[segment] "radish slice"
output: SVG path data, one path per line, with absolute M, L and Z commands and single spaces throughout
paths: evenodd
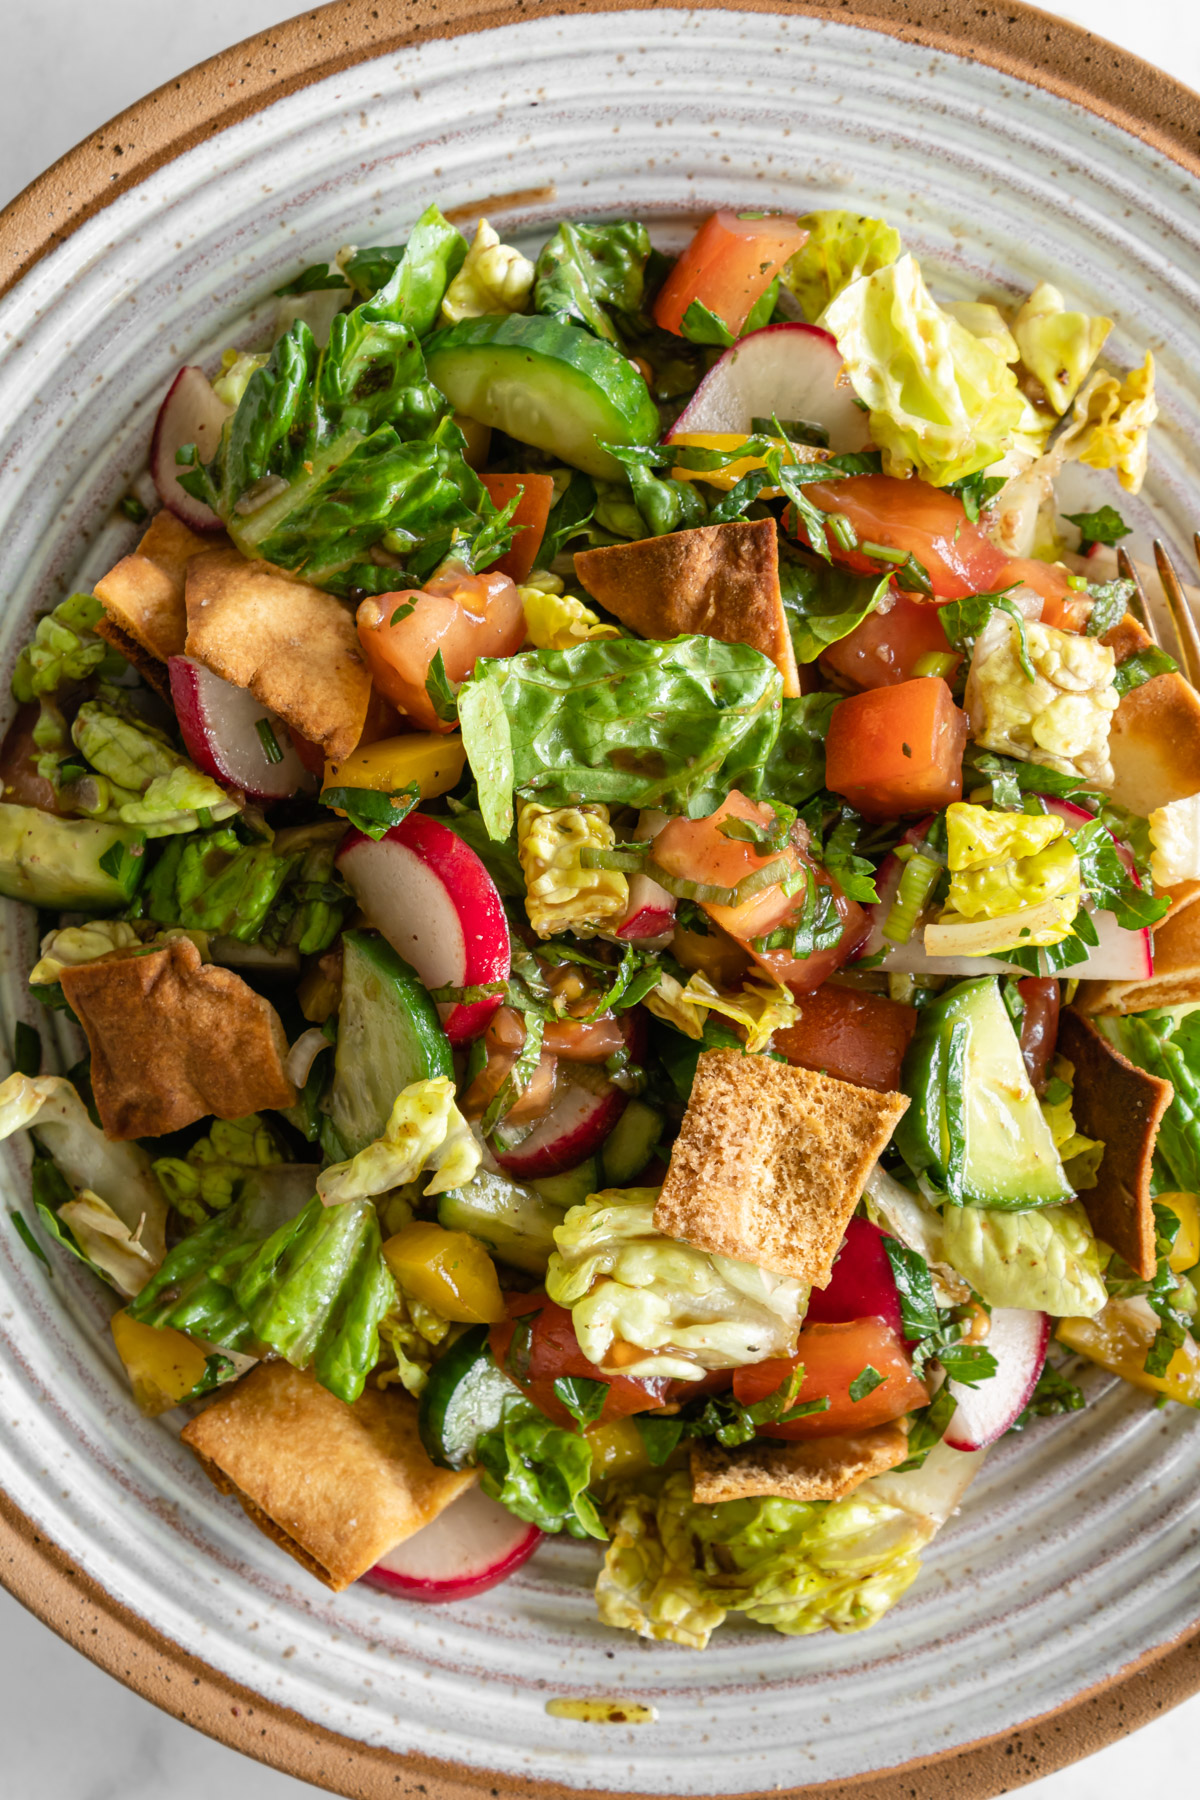
M 163 505 L 195 531 L 205 533 L 223 530 L 222 521 L 207 505 L 188 494 L 179 484 L 180 467 L 176 462 L 176 452 L 185 445 L 195 444 L 200 462 L 209 462 L 215 453 L 229 408 L 219 399 L 201 368 L 186 365 L 176 376 L 157 414 L 150 450 L 150 472 Z
M 396 1546 L 363 1578 L 372 1585 L 412 1600 L 438 1603 L 464 1599 L 481 1593 L 508 1578 L 533 1555 L 544 1536 L 540 1529 L 514 1517 L 508 1510 L 473 1487 L 427 1525 Z
M 304 784 L 312 785 L 283 720 L 266 708 L 248 690 L 229 683 L 192 658 L 179 656 L 168 659 L 171 694 L 185 746 L 196 766 L 207 775 L 260 801 L 279 800 L 293 796 Z M 258 727 L 267 726 L 280 756 L 273 762 L 268 753 L 269 738 Z
M 536 1179 L 561 1173 L 582 1163 L 596 1151 L 615 1126 L 627 1103 L 627 1096 L 607 1079 L 602 1070 L 588 1065 L 560 1062 L 557 1096 L 551 1108 L 528 1135 L 510 1149 L 498 1148 L 493 1152 L 500 1167 L 518 1180 Z
M 805 421 L 823 427 L 828 433 L 831 452 L 861 451 L 871 444 L 867 415 L 855 404 L 853 388 L 838 384 L 844 362 L 833 335 L 817 326 L 795 323 L 770 325 L 751 333 L 722 354 L 668 434 L 667 442 L 682 433 L 750 433 L 754 416 Z
M 506 980 L 511 970 L 511 949 L 507 922 L 500 894 L 478 855 L 440 821 L 415 812 L 377 841 L 355 830 L 348 833 L 336 861 L 368 919 L 414 969 L 427 988 L 483 986 Z M 438 1004 L 450 1043 L 461 1044 L 482 1034 L 502 1000 L 497 995 L 465 1003 Z
M 632 942 L 654 939 L 670 934 L 674 929 L 676 903 L 674 897 L 644 873 L 636 872 L 629 877 L 629 899 L 625 913 L 614 934 L 623 941 Z
M 808 1323 L 843 1323 L 870 1316 L 881 1318 L 902 1341 L 904 1337 L 901 1308 L 892 1267 L 883 1244 L 888 1233 L 867 1219 L 856 1216 L 850 1220 L 828 1284 L 823 1288 L 813 1287 L 804 1320 Z
M 1032 1397 L 1045 1362 L 1052 1322 L 1045 1312 L 994 1307 L 985 1346 L 997 1359 L 997 1373 L 973 1389 L 951 1379 L 947 1384 L 958 1405 L 943 1440 L 951 1448 L 961 1451 L 976 1451 L 993 1443 L 1015 1423 Z

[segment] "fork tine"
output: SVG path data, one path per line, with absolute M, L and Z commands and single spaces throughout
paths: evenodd
M 1158 634 L 1137 569 L 1123 547 L 1117 547 L 1118 574 L 1124 579 L 1131 582 L 1134 590 L 1130 602 L 1130 610 L 1155 645 L 1159 646 Z
M 1177 635 L 1183 672 L 1193 686 L 1200 684 L 1200 635 L 1187 598 L 1165 547 L 1160 540 L 1154 540 L 1155 560 L 1166 598 L 1168 608 Z

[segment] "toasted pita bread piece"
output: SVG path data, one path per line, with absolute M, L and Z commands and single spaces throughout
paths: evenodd
M 93 1091 L 105 1135 L 114 1140 L 161 1136 L 209 1115 L 228 1120 L 296 1103 L 295 1089 L 283 1071 L 288 1047 L 282 1024 L 274 1008 L 230 970 L 202 964 L 199 951 L 191 939 L 179 938 L 148 954 L 108 958 L 62 971 L 63 992 L 89 1039 Z
M 700 1054 L 690 1099 L 654 1213 L 655 1229 L 706 1250 L 821 1286 L 828 1284 L 837 1250 L 870 1171 L 910 1102 L 903 1094 L 874 1092 L 806 1069 L 731 1050 L 709 1050 Z
M 106 614 L 95 625 L 96 633 L 116 649 L 158 695 L 169 702 L 171 698 L 169 674 L 166 665 L 148 651 L 119 626 L 110 615 Z
M 1152 646 L 1153 641 L 1135 616 L 1127 611 L 1120 623 L 1103 635 L 1100 641 L 1114 651 L 1115 660 L 1118 665 L 1130 657 Z
M 1200 696 L 1178 672 L 1157 676 L 1124 694 L 1110 725 L 1109 752 L 1114 772 L 1111 791 L 1114 800 L 1144 817 L 1157 808 L 1200 792 Z
M 187 1425 L 181 1434 L 219 1490 L 236 1497 L 250 1518 L 271 1539 L 334 1592 L 344 1589 L 397 1545 L 432 1520 L 478 1478 L 476 1470 L 456 1472 L 435 1468 L 419 1443 L 416 1402 L 405 1392 L 367 1388 L 351 1406 L 327 1392 L 311 1373 L 298 1371 L 282 1360 L 260 1364 Z
M 95 585 L 94 594 L 101 601 L 114 625 L 158 663 L 164 664 L 170 656 L 183 654 L 186 635 L 185 572 L 190 558 L 229 540 L 196 534 L 166 509 L 155 515 L 133 554 L 124 558 Z M 111 638 L 124 653 L 123 645 Z
M 1096 1235 L 1114 1248 L 1144 1281 L 1153 1278 L 1156 1269 L 1154 1216 L 1150 1188 L 1153 1153 L 1160 1121 L 1174 1097 L 1172 1085 L 1136 1067 L 1096 1031 L 1073 1007 L 1061 1014 L 1057 1047 L 1075 1067 L 1073 1113 L 1078 1131 L 1105 1143 L 1095 1186 L 1079 1195 Z
M 187 653 L 231 683 L 246 689 L 335 761 L 348 755 L 361 738 L 372 686 L 360 649 L 353 615 L 336 598 L 263 562 L 252 562 L 232 548 L 208 551 L 189 562 L 186 581 Z
M 1081 983 L 1075 1004 L 1080 1012 L 1091 1015 L 1120 1014 L 1181 1005 L 1200 1000 L 1200 907 L 1194 903 L 1200 896 L 1200 883 L 1186 883 L 1172 893 L 1172 908 L 1154 929 L 1154 971 L 1149 977 L 1133 981 L 1089 981 Z
M 869 1478 L 897 1467 L 908 1455 L 908 1438 L 904 1423 L 897 1421 L 852 1434 L 802 1441 L 758 1439 L 733 1449 L 726 1449 L 712 1440 L 699 1440 L 691 1449 L 693 1499 L 702 1505 L 758 1496 L 774 1496 L 801 1502 L 839 1499 Z
M 708 635 L 726 643 L 747 643 L 775 662 L 783 675 L 785 695 L 800 694 L 798 671 L 780 591 L 776 529 L 771 518 L 695 528 L 626 544 L 599 547 L 574 554 L 576 573 L 583 586 L 610 613 L 646 638 L 664 640 L 687 634 Z

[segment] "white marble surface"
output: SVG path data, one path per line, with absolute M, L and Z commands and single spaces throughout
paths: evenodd
M 215 1792 L 234 1800 L 298 1800 L 315 1789 L 259 1766 L 179 1725 L 96 1670 L 0 1592 L 0 1793 L 8 1800 L 211 1800 Z M 75 141 L 144 92 L 206 55 L 292 14 L 294 7 L 269 0 L 199 0 L 169 7 L 161 0 L 12 0 L 4 10 L 5 102 L 0 111 L 0 205 Z M 1029 1800 L 1117 1800 L 1131 1790 L 1190 1793 L 1195 1785 L 1195 1742 L 1200 1730 L 1199 1698 L 1090 1760 L 1026 1787 Z M 1200 88 L 1200 16 L 1175 0 L 1144 0 L 1134 9 L 1123 0 L 1046 1 L 1046 9 L 1112 38 Z

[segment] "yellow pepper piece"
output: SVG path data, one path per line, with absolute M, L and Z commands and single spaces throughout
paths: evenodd
M 494 1265 L 483 1245 L 468 1232 L 450 1230 L 430 1221 L 414 1221 L 383 1243 L 383 1256 L 404 1293 L 428 1306 L 448 1320 L 472 1324 L 501 1322 L 507 1315 Z
M 1180 1219 L 1180 1226 L 1169 1256 L 1169 1266 L 1173 1272 L 1180 1273 L 1190 1270 L 1200 1262 L 1200 1202 L 1195 1194 L 1184 1192 L 1168 1192 L 1156 1196 L 1156 1203 L 1167 1207 Z
M 671 469 L 671 477 L 676 480 L 701 481 L 725 490 L 731 489 L 741 477 L 751 471 L 765 466 L 762 457 L 748 456 L 731 463 L 721 469 L 712 471 L 697 471 L 676 467 Z M 675 435 L 670 442 L 682 445 L 715 449 L 725 452 L 734 450 L 747 439 L 745 433 L 682 432 Z M 760 499 L 778 498 L 783 490 L 765 486 L 760 493 Z M 771 443 L 787 450 L 783 440 L 771 438 Z M 813 451 L 814 458 L 819 459 L 820 451 Z
M 584 1433 L 592 1451 L 592 1478 L 606 1480 L 640 1476 L 652 1467 L 640 1432 L 630 1417 L 622 1417 L 611 1422 L 592 1426 Z
M 387 793 L 401 790 L 415 782 L 419 786 L 421 799 L 429 799 L 449 791 L 459 780 L 465 764 L 465 752 L 460 734 L 407 734 L 381 740 L 356 750 L 339 762 L 326 762 L 322 791 L 333 787 L 367 789 Z
M 1200 1405 L 1200 1347 L 1189 1336 L 1174 1353 L 1164 1375 L 1157 1376 L 1146 1373 L 1143 1363 L 1156 1335 L 1157 1320 L 1145 1301 L 1113 1299 L 1096 1318 L 1065 1318 L 1059 1321 L 1056 1335 L 1064 1344 L 1140 1388 L 1186 1404 Z
M 124 1308 L 112 1317 L 111 1326 L 116 1350 L 125 1368 L 138 1408 L 148 1416 L 155 1416 L 180 1404 L 205 1375 L 208 1353 L 183 1332 L 169 1327 L 158 1328 L 133 1320 Z

